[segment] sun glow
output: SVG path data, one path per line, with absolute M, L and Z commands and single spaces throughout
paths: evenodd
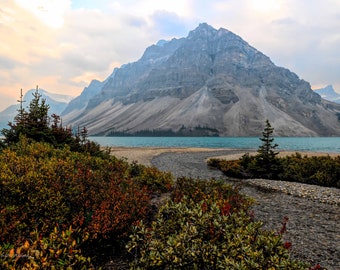
M 24 8 L 35 15 L 38 19 L 46 25 L 52 28 L 59 28 L 63 26 L 65 13 L 69 10 L 70 6 L 70 0 L 29 0 L 31 1 L 23 0 L 15 0 L 17 4 Z
M 279 1 L 275 0 L 252 0 L 251 3 L 252 8 L 257 11 L 263 13 L 269 13 L 275 11 L 277 11 L 280 7 Z

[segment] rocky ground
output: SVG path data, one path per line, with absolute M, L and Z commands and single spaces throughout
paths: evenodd
M 126 158 L 130 161 L 136 161 L 142 164 L 154 166 L 161 170 L 172 172 L 176 177 L 185 176 L 204 179 L 223 179 L 239 187 L 241 192 L 257 200 L 253 207 L 255 217 L 263 222 L 264 228 L 279 231 L 284 217 L 288 218 L 287 230 L 283 239 L 292 243 L 292 257 L 304 260 L 314 264 L 320 263 L 322 267 L 332 270 L 340 269 L 340 190 L 336 189 L 296 183 L 261 179 L 245 180 L 236 180 L 228 179 L 218 170 L 209 168 L 206 163 L 207 158 L 216 157 L 228 159 L 237 159 L 244 154 L 245 150 L 208 149 L 154 148 L 147 149 L 139 148 L 116 148 L 111 151 L 113 155 Z M 321 155 L 317 153 L 308 153 L 315 155 Z M 283 155 L 292 153 L 280 153 Z
M 204 179 L 208 178 L 225 179 L 231 183 L 240 187 L 241 192 L 255 199 L 256 203 L 253 208 L 254 212 L 256 218 L 264 223 L 264 228 L 279 231 L 284 217 L 288 218 L 287 230 L 284 236 L 284 240 L 292 243 L 292 256 L 314 264 L 319 263 L 323 267 L 330 269 L 340 269 L 340 190 L 336 189 L 296 183 L 260 179 L 241 181 L 226 179 L 218 170 L 210 169 L 206 164 L 206 159 L 213 156 L 234 155 L 239 155 L 242 151 L 234 150 L 226 151 L 202 152 L 178 153 L 164 153 L 152 159 L 152 164 L 161 170 L 170 171 L 177 176 L 183 176 L 198 177 Z

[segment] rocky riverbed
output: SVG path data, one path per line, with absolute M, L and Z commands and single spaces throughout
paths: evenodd
M 279 231 L 284 218 L 288 217 L 287 230 L 284 236 L 284 240 L 292 243 L 292 257 L 304 260 L 313 264 L 320 263 L 321 266 L 331 270 L 340 269 L 340 190 L 335 188 L 328 188 L 289 182 L 277 181 L 260 179 L 246 180 L 241 181 L 237 180 L 227 179 L 219 170 L 211 169 L 206 165 L 206 161 L 209 157 L 228 155 L 238 155 L 244 153 L 244 150 L 220 150 L 216 151 L 169 153 L 164 153 L 154 156 L 151 161 L 152 165 L 163 171 L 170 171 L 176 176 L 188 176 L 196 178 L 207 179 L 211 178 L 220 179 L 224 179 L 230 183 L 239 187 L 241 192 L 257 200 L 253 207 L 255 218 L 262 221 L 265 229 L 269 229 Z

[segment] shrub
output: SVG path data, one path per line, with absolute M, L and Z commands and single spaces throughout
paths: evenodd
M 94 157 L 87 153 L 72 152 L 68 146 L 62 149 L 55 149 L 51 144 L 31 142 L 23 136 L 18 143 L 2 150 L 0 154 L 0 244 L 20 246 L 26 239 L 30 239 L 32 230 L 37 229 L 42 237 L 49 237 L 56 225 L 62 231 L 72 226 L 80 237 L 87 235 L 88 240 L 82 247 L 85 254 L 89 252 L 96 246 L 100 248 L 102 241 L 114 243 L 123 239 L 129 235 L 133 224 L 142 219 L 149 218 L 151 193 L 167 190 L 171 187 L 172 179 L 169 174 L 158 171 L 154 168 L 149 168 L 138 166 L 139 170 L 138 174 L 133 173 L 132 166 L 125 161 L 112 157 L 108 158 Z M 153 178 L 157 184 L 152 186 Z
M 227 175 L 231 177 L 239 178 L 243 178 L 244 176 L 243 169 L 241 164 L 239 160 L 230 160 L 230 161 L 218 159 L 216 158 L 211 158 L 213 159 L 209 159 L 207 163 L 208 165 L 214 168 L 217 168 Z
M 174 182 L 173 181 L 173 176 L 168 172 L 161 172 L 157 169 L 154 167 L 147 167 L 143 165 L 133 162 L 130 167 L 130 173 L 134 178 L 141 186 L 145 186 L 147 187 L 153 192 L 157 194 L 163 193 L 171 190 Z
M 80 247 L 83 241 L 86 241 L 86 234 L 84 239 L 79 238 L 79 232 L 73 230 L 71 227 L 65 231 L 61 231 L 55 227 L 53 231 L 46 237 L 41 237 L 40 233 L 37 231 L 32 232 L 29 239 L 23 239 L 16 247 L 12 245 L 0 245 L 0 264 L 7 269 L 94 269 L 90 259 L 85 257 L 81 253 Z
M 201 202 L 203 200 L 213 201 L 218 203 L 222 207 L 223 205 L 227 205 L 231 212 L 238 211 L 247 211 L 252 204 L 252 200 L 245 197 L 239 193 L 237 188 L 220 181 L 212 179 L 210 180 L 193 179 L 191 178 L 182 177 L 177 179 L 172 196 L 172 200 L 176 202 L 181 202 L 183 198 L 188 198 L 193 201 L 197 203 Z
M 110 234 L 115 234 L 124 230 L 134 221 L 146 216 L 149 199 L 149 192 L 146 188 L 141 186 L 128 175 L 129 167 L 127 163 L 93 157 L 85 154 L 74 153 L 66 149 L 62 150 L 57 150 L 47 144 L 35 143 L 26 145 L 23 141 L 17 152 L 10 149 L 4 150 L 0 157 L 1 175 L 1 190 L 3 195 L 1 199 L 1 236 L 6 239 L 21 235 L 27 235 L 33 227 L 47 232 L 57 224 L 65 226 L 74 225 L 84 228 L 90 232 L 93 239 L 99 235 L 106 238 Z
M 280 269 L 306 269 L 303 264 L 290 259 L 288 251 L 283 245 L 281 237 L 270 232 L 262 231 L 260 222 L 253 222 L 251 217 L 243 211 L 231 213 L 222 211 L 221 207 L 212 200 L 208 199 L 197 202 L 184 196 L 180 202 L 170 201 L 160 209 L 159 213 L 149 228 L 142 222 L 135 226 L 127 247 L 134 257 L 131 267 L 133 269 Z
M 208 165 L 219 169 L 226 175 L 230 177 L 243 178 L 260 178 L 279 179 L 285 181 L 291 181 L 330 187 L 340 188 L 340 156 L 333 158 L 329 156 L 314 156 L 310 157 L 306 156 L 303 157 L 299 152 L 294 155 L 278 158 L 277 164 L 281 164 L 277 167 L 276 173 L 271 175 L 260 169 L 256 164 L 256 157 L 250 156 L 247 153 L 238 160 L 228 161 L 227 160 L 215 159 L 209 160 Z
M 335 187 L 340 188 L 340 156 L 333 158 L 329 156 L 311 156 L 313 157 L 303 156 L 297 152 L 295 155 L 288 156 L 280 159 L 282 163 L 283 169 L 283 173 L 279 175 L 281 179 L 287 181 L 295 181 L 304 183 L 313 184 L 330 187 Z

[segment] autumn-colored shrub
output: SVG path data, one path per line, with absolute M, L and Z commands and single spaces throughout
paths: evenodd
M 240 160 L 228 160 L 230 161 L 214 158 L 212 158 L 207 161 L 208 166 L 215 168 L 217 168 L 230 177 L 240 178 L 244 178 L 245 176 L 244 170 L 240 162 Z
M 262 230 L 262 222 L 254 222 L 252 215 L 248 211 L 252 201 L 244 197 L 233 187 L 217 180 L 202 180 L 182 177 L 177 180 L 171 200 L 162 206 L 152 222 L 148 225 L 142 221 L 135 226 L 129 242 L 126 247 L 132 256 L 131 269 L 305 269 L 306 265 L 290 259 L 288 248 L 289 243 L 282 243 L 282 234 Z
M 17 246 L 26 239 L 30 239 L 32 230 L 36 229 L 42 237 L 48 237 L 56 226 L 63 231 L 72 226 L 80 236 L 88 235 L 87 242 L 98 243 L 102 240 L 114 242 L 129 235 L 133 224 L 142 219 L 149 217 L 151 193 L 169 190 L 173 181 L 169 174 L 160 172 L 154 168 L 139 167 L 139 173 L 134 175 L 131 165 L 127 162 L 114 157 L 106 158 L 92 156 L 88 153 L 73 152 L 67 147 L 60 149 L 55 149 L 51 144 L 30 142 L 23 137 L 18 143 L 2 150 L 0 154 L 0 244 L 9 244 Z M 153 180 L 158 184 L 152 185 Z M 84 246 L 91 247 L 91 243 Z
M 233 212 L 223 211 L 219 205 L 209 198 L 203 200 L 199 202 L 184 196 L 180 202 L 170 201 L 162 207 L 150 227 L 141 222 L 135 227 L 130 241 L 127 246 L 134 259 L 131 264 L 131 269 L 305 269 L 305 264 L 290 259 L 289 252 L 284 246 L 280 235 L 262 230 L 260 222 L 254 222 L 249 214 L 243 211 Z
M 133 176 L 135 181 L 136 181 L 142 186 L 146 186 L 155 193 L 158 194 L 171 190 L 174 181 L 173 180 L 173 176 L 168 172 L 161 172 L 157 169 L 154 167 L 147 167 L 142 165 L 135 162 L 133 162 L 130 167 L 130 172 L 131 176 Z
M 78 232 L 73 230 L 71 227 L 65 231 L 61 231 L 56 228 L 47 236 L 43 238 L 38 231 L 32 232 L 29 238 L 23 240 L 15 246 L 6 244 L 0 245 L 0 263 L 4 269 L 95 269 L 91 262 L 91 259 L 86 257 L 81 254 L 80 246 L 83 241 L 86 241 L 87 235 L 85 235 L 85 239 L 80 238 Z
M 222 207 L 224 205 L 229 205 L 231 212 L 238 211 L 247 211 L 251 205 L 253 201 L 249 198 L 247 198 L 239 193 L 237 188 L 227 184 L 222 181 L 212 179 L 208 180 L 196 179 L 182 177 L 177 179 L 172 196 L 172 200 L 176 202 L 180 202 L 184 198 L 188 198 L 193 201 L 197 203 L 201 202 L 203 200 L 207 200 L 216 203 Z

